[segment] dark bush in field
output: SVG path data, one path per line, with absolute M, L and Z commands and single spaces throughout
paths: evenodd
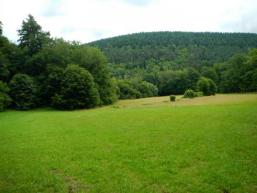
M 29 76 L 25 74 L 16 74 L 11 80 L 9 85 L 11 90 L 10 91 L 10 95 L 13 100 L 14 106 L 16 109 L 23 110 L 27 110 L 32 108 L 35 106 L 36 98 L 36 93 L 37 91 L 35 83 L 33 79 Z
M 174 95 L 170 95 L 170 101 L 175 102 L 176 100 L 176 96 Z
M 52 98 L 52 105 L 57 108 L 62 109 L 67 109 L 69 110 L 83 108 L 91 108 L 96 106 L 100 104 L 100 100 L 98 91 L 95 84 L 92 76 L 88 71 L 83 68 L 78 66 L 79 65 L 68 65 L 68 66 L 64 71 L 59 92 L 56 93 Z

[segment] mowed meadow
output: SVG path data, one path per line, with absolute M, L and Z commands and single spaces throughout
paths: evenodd
M 55 193 L 189 193 L 257 193 L 257 94 L 229 94 L 191 99 L 183 99 L 178 97 L 178 102 L 169 102 L 169 97 L 160 97 L 132 100 L 122 100 L 110 106 L 90 110 L 58 111 L 50 109 L 43 109 L 27 111 L 9 111 L 0 113 L 0 193 Z

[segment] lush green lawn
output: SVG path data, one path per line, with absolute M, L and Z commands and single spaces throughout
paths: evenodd
M 166 97 L 129 101 L 122 101 L 112 106 L 93 110 L 86 110 L 67 112 L 48 110 L 37 110 L 26 112 L 20 112 L 12 111 L 0 113 L 0 192 L 7 193 L 65 192 L 70 193 L 84 192 L 107 193 L 133 192 L 138 193 L 184 193 L 188 192 L 203 193 L 228 193 L 232 192 L 245 193 L 252 193 L 257 192 L 257 94 L 250 95 L 221 95 L 188 100 L 182 99 L 175 103 L 170 104 Z

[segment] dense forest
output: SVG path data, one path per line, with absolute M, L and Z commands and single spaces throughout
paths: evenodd
M 138 98 L 165 95 L 185 94 L 185 96 L 192 96 L 213 95 L 217 92 L 227 93 L 238 92 L 257 92 L 257 48 L 257 34 L 227 33 L 196 33 L 174 32 L 162 32 L 142 33 L 101 40 L 84 45 L 77 42 L 67 42 L 62 39 L 52 38 L 49 32 L 45 32 L 31 14 L 23 22 L 18 32 L 19 39 L 17 43 L 13 43 L 3 36 L 3 26 L 0 21 L 0 112 L 9 107 L 21 110 L 26 110 L 37 107 L 48 106 L 60 109 L 67 109 L 92 108 L 98 106 L 111 104 L 119 98 L 124 99 Z
M 147 33 L 140 33 L 121 36 L 100 40 L 88 44 L 99 48 L 105 53 L 109 61 L 109 67 L 113 75 L 118 79 L 121 90 L 127 90 L 123 98 L 138 98 L 140 95 L 135 91 L 138 91 L 136 82 L 141 81 L 151 83 L 158 88 L 158 95 L 183 94 L 188 88 L 197 90 L 197 81 L 202 77 L 208 78 L 215 83 L 218 92 L 242 92 L 257 91 L 257 65 L 256 57 L 257 51 L 253 49 L 257 47 L 257 34 L 243 33 L 212 33 L 174 32 L 151 32 Z
M 107 67 L 107 59 L 100 50 L 79 44 L 78 42 L 67 42 L 61 39 L 55 39 L 51 38 L 50 33 L 43 31 L 41 27 L 36 21 L 33 16 L 29 15 L 27 19 L 23 21 L 22 25 L 18 32 L 19 37 L 18 44 L 14 44 L 2 35 L 3 27 L 1 23 L 0 46 L 0 110 L 10 107 L 21 110 L 25 110 L 42 106 L 49 106 L 61 109 L 91 108 L 96 106 L 110 104 L 118 99 L 116 82 L 112 79 Z
M 111 64 L 110 66 L 115 76 L 123 78 L 138 75 L 142 75 L 145 71 L 168 70 L 181 69 L 187 67 L 193 67 L 199 69 L 203 66 L 211 66 L 216 63 L 224 62 L 237 53 L 245 53 L 252 48 L 257 48 L 257 34 L 237 33 L 213 33 L 205 32 L 207 33 L 184 32 L 148 32 L 146 33 L 139 33 L 115 37 L 96 41 L 88 44 L 94 46 L 95 46 L 101 49 L 107 57 Z

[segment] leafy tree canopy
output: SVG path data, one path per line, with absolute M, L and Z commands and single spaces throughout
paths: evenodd
M 35 107 L 36 95 L 37 89 L 34 80 L 29 76 L 25 74 L 16 74 L 12 79 L 10 82 L 10 94 L 14 102 L 14 105 L 16 109 L 23 110 L 27 110 L 32 108 Z

